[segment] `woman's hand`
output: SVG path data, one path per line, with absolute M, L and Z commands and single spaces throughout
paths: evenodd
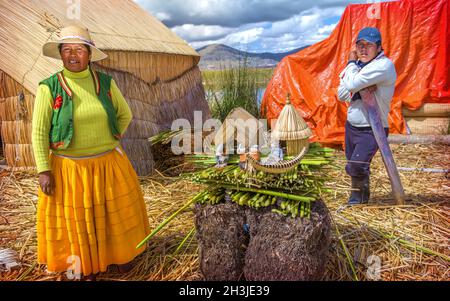
M 55 183 L 54 177 L 51 171 L 46 171 L 39 173 L 39 184 L 41 188 L 41 189 L 45 194 L 50 196 L 51 195 L 54 193 Z

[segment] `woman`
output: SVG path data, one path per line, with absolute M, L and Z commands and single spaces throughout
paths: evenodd
M 131 269 L 130 263 L 144 248 L 136 249 L 136 245 L 149 234 L 149 225 L 143 195 L 136 175 L 126 155 L 120 145 L 119 140 L 132 119 L 131 111 L 113 79 L 109 76 L 91 69 L 90 62 L 105 59 L 107 56 L 97 48 L 91 40 L 88 30 L 77 26 L 70 26 L 62 29 L 60 41 L 46 43 L 43 47 L 43 55 L 62 60 L 64 69 L 40 83 L 34 104 L 32 141 L 39 177 L 38 208 L 37 218 L 38 262 L 47 265 L 48 272 L 60 272 L 69 270 L 81 272 L 88 280 L 95 280 L 95 275 L 106 270 L 109 264 L 117 264 L 121 273 Z

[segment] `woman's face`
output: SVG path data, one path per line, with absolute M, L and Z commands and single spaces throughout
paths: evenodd
M 376 57 L 381 50 L 381 46 L 379 46 L 375 43 L 368 42 L 363 40 L 356 42 L 356 49 L 358 58 L 361 62 L 366 63 L 370 61 Z
M 90 57 L 90 53 L 87 47 L 83 44 L 62 44 L 60 53 L 65 68 L 72 72 L 79 72 L 84 71 L 87 67 L 89 63 Z

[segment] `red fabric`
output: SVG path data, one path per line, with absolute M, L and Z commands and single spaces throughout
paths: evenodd
M 335 29 L 328 38 L 283 59 L 278 65 L 263 97 L 261 111 L 270 120 L 277 118 L 284 105 L 287 93 L 291 94 L 291 101 L 300 112 L 314 133 L 312 140 L 328 144 L 342 144 L 344 139 L 344 126 L 348 105 L 337 100 L 337 88 L 339 84 L 339 73 L 346 67 L 348 53 L 353 50 L 358 32 L 364 27 L 377 27 L 382 35 L 382 46 L 387 56 L 394 62 L 398 76 L 389 119 L 390 133 L 405 133 L 406 128 L 401 112 L 402 105 L 409 109 L 417 109 L 425 102 L 440 103 L 450 103 L 450 81 L 449 77 L 450 57 L 450 6 L 447 0 L 405 0 L 396 2 L 349 5 Z M 370 17 L 375 16 L 378 10 L 380 19 Z

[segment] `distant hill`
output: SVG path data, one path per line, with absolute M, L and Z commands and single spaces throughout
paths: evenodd
M 256 68 L 266 68 L 275 67 L 279 61 L 286 56 L 297 52 L 307 47 L 307 46 L 295 49 L 288 52 L 280 53 L 254 53 L 242 51 L 222 44 L 211 44 L 197 49 L 197 52 L 201 55 L 201 59 L 199 65 L 201 69 L 208 70 L 221 69 L 230 67 L 235 67 L 246 58 L 247 58 L 249 66 Z

